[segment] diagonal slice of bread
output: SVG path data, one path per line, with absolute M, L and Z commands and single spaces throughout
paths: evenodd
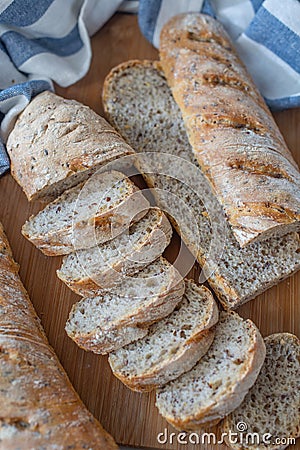
M 131 389 L 135 391 L 147 392 L 176 378 L 193 367 L 207 351 L 214 339 L 213 325 L 218 321 L 218 310 L 217 305 L 210 291 L 203 286 L 198 286 L 191 280 L 185 280 L 185 292 L 183 298 L 172 313 L 167 317 L 151 326 L 145 338 L 130 344 L 110 354 L 109 363 L 115 376 Z
M 134 155 L 133 151 L 113 128 L 101 117 L 88 107 L 74 100 L 68 100 L 48 91 L 44 91 L 33 99 L 18 118 L 7 142 L 7 149 L 11 162 L 11 171 L 14 178 L 22 188 L 29 200 L 38 200 L 46 203 L 56 198 L 65 190 L 70 188 L 87 179 L 91 174 L 111 161 L 129 155 Z
M 206 354 L 193 369 L 158 390 L 156 400 L 156 404 L 160 412 L 170 424 L 179 429 L 188 430 L 197 430 L 204 426 L 214 425 L 240 405 L 248 391 L 254 383 L 259 373 L 265 357 L 265 345 L 259 331 L 251 320 L 243 320 L 236 312 L 221 312 L 219 321 L 215 328 L 215 337 L 211 346 Z
M 197 166 L 187 136 L 180 111 L 173 98 L 167 83 L 158 63 L 147 61 L 130 61 L 117 66 L 107 77 L 104 85 L 103 102 L 107 116 L 113 125 L 138 153 L 149 152 L 166 153 L 178 157 Z M 225 309 L 236 308 L 299 269 L 300 265 L 300 242 L 298 233 L 290 233 L 281 238 L 273 237 L 264 242 L 250 244 L 245 248 L 241 249 L 226 221 L 220 217 L 221 228 L 220 239 L 227 237 L 222 255 L 215 255 L 208 268 L 210 275 L 208 280 Z M 216 205 L 216 200 L 204 176 L 198 179 L 194 192 L 176 179 L 160 175 L 158 158 L 153 158 L 154 172 L 145 176 L 148 184 L 158 189 L 155 195 L 159 205 L 166 209 L 173 218 L 173 224 L 201 265 L 209 264 L 210 246 L 212 239 L 212 224 L 215 220 L 211 218 L 203 201 Z M 197 220 L 195 224 L 199 232 L 199 241 L 194 237 L 197 235 L 190 221 L 186 220 L 185 213 L 178 199 L 183 200 L 186 206 Z M 179 179 L 182 174 L 180 161 L 175 163 Z
M 281 450 L 293 443 L 291 439 L 300 437 L 300 416 L 299 412 L 300 404 L 300 340 L 295 336 L 288 333 L 279 333 L 265 337 L 266 353 L 266 358 L 256 382 L 246 396 L 241 406 L 223 420 L 222 431 L 227 434 L 226 442 L 232 449 L 267 450 Z M 230 431 L 239 435 L 239 440 L 235 443 L 227 437 Z M 244 430 L 240 429 L 242 423 Z M 265 436 L 265 443 L 262 441 Z
M 146 214 L 149 203 L 138 188 L 122 173 L 115 171 L 96 173 L 85 182 L 66 191 L 57 199 L 48 205 L 35 216 L 31 217 L 22 227 L 22 234 L 45 254 L 51 256 L 68 254 L 76 250 L 88 248 L 107 241 L 115 237 L 127 228 L 132 220 L 137 221 Z
M 117 349 L 146 335 L 149 324 L 170 314 L 182 298 L 185 286 L 181 276 L 165 258 L 161 257 L 134 276 L 128 277 L 119 285 L 105 291 L 99 291 L 95 296 L 83 299 L 74 305 L 70 313 L 66 326 L 67 334 L 82 348 L 98 353 L 104 354 Z
M 79 250 L 64 257 L 61 268 L 57 272 L 58 277 L 64 282 L 74 291 L 84 296 L 92 295 L 100 289 L 106 289 L 113 285 L 124 281 L 128 275 L 133 275 L 159 257 L 163 252 L 170 242 L 172 234 L 172 229 L 168 220 L 162 211 L 157 208 L 152 208 L 148 212 L 140 221 L 134 224 L 125 232 L 110 241 L 88 249 Z

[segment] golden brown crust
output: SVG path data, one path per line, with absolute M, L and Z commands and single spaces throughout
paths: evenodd
M 134 154 L 133 150 L 125 142 L 117 132 L 107 122 L 88 107 L 74 100 L 67 100 L 48 91 L 45 91 L 34 98 L 20 115 L 8 139 L 7 148 L 11 161 L 11 171 L 13 176 L 24 191 L 29 200 L 51 201 L 65 190 L 84 180 L 99 167 L 119 157 Z
M 7 450 L 41 448 L 51 447 L 63 450 L 69 445 L 74 449 L 90 448 L 96 450 L 118 449 L 112 438 L 93 417 L 84 406 L 72 386 L 58 359 L 49 344 L 32 305 L 18 275 L 18 265 L 14 262 L 7 239 L 0 223 L 0 310 L 1 314 L 0 325 L 0 402 L 1 406 L 0 433 L 1 447 Z
M 242 247 L 253 241 L 265 239 L 272 234 L 284 234 L 299 227 L 300 215 L 300 175 L 299 170 L 262 98 L 233 48 L 227 35 L 220 24 L 210 17 L 195 13 L 178 15 L 170 20 L 161 32 L 160 51 L 161 63 L 175 99 L 181 109 L 190 142 L 200 165 L 210 182 L 219 200 L 224 208 L 236 238 Z

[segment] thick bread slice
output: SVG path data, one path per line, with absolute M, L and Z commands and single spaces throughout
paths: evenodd
M 98 353 L 104 354 L 117 349 L 146 335 L 148 331 L 149 324 L 166 316 L 173 310 L 181 299 L 184 291 L 184 283 L 179 273 L 168 261 L 161 257 L 134 276 L 126 278 L 121 284 L 106 291 L 99 291 L 95 296 L 83 299 L 74 305 L 70 313 L 66 328 L 67 334 L 82 348 Z
M 10 157 L 12 174 L 27 196 L 28 200 L 39 200 L 47 202 L 52 200 L 58 196 L 65 190 L 74 186 L 87 178 L 100 167 L 117 158 L 135 153 L 121 137 L 107 122 L 88 107 L 73 100 L 67 100 L 47 91 L 35 97 L 20 115 L 8 139 L 7 150 Z
M 259 331 L 251 320 L 243 320 L 236 312 L 221 312 L 219 321 L 215 329 L 215 338 L 207 353 L 193 369 L 163 387 L 157 392 L 156 403 L 160 413 L 176 428 L 186 430 L 194 430 L 199 429 L 204 425 L 214 425 L 240 405 L 248 391 L 254 383 L 259 373 L 265 357 L 265 345 Z
M 88 180 L 66 191 L 57 199 L 48 205 L 35 216 L 31 217 L 22 227 L 22 234 L 28 239 L 46 255 L 65 255 L 77 250 L 91 247 L 114 238 L 128 227 L 131 221 L 136 221 L 145 215 L 149 207 L 149 203 L 138 188 L 122 173 L 115 171 L 101 173 L 96 173 Z
M 225 437 L 226 443 L 232 448 L 238 450 L 242 449 L 257 450 L 281 450 L 293 443 L 291 439 L 300 437 L 300 343 L 297 337 L 288 333 L 279 333 L 265 337 L 266 353 L 266 358 L 256 382 L 246 396 L 242 404 L 223 421 L 222 428 L 224 433 L 238 433 L 243 436 L 237 444 Z M 245 425 L 246 430 L 240 429 L 241 423 Z M 254 439 L 253 443 L 249 437 L 253 433 Z M 265 443 L 261 440 L 264 434 L 266 439 Z M 260 442 L 257 441 L 257 432 L 259 436 Z M 278 438 L 278 444 L 274 440 Z
M 113 285 L 124 281 L 127 276 L 133 275 L 159 257 L 163 252 L 170 242 L 172 234 L 172 229 L 168 220 L 162 211 L 157 208 L 152 208 L 148 212 L 140 221 L 133 225 L 125 232 L 108 242 L 88 249 L 80 250 L 64 257 L 61 268 L 57 272 L 58 277 L 77 293 L 86 296 L 92 295 L 100 289 L 106 289 Z
M 198 286 L 191 280 L 185 280 L 185 292 L 182 300 L 168 317 L 151 326 L 145 338 L 130 344 L 109 355 L 109 363 L 115 376 L 131 389 L 135 391 L 146 392 L 163 385 L 191 369 L 207 351 L 214 339 L 214 332 L 212 328 L 218 320 L 218 307 L 210 291 L 203 286 Z
M 0 403 L 1 407 L 0 422 L 0 450 L 65 449 L 69 448 L 78 449 L 117 450 L 117 446 L 111 436 L 105 432 L 99 423 L 85 407 L 77 395 L 57 357 L 47 341 L 44 331 L 18 275 L 18 265 L 14 262 L 8 242 L 0 223 L 0 385 Z
M 160 37 L 160 60 L 175 99 L 181 110 L 188 136 L 195 155 L 225 212 L 235 237 L 242 247 L 256 240 L 261 240 L 299 230 L 300 222 L 300 172 L 271 114 L 233 47 L 229 37 L 221 24 L 211 17 L 197 13 L 186 13 L 174 17 L 163 27 Z
M 241 249 L 226 221 L 219 217 L 221 227 L 220 240 L 225 241 L 225 246 L 222 255 L 211 255 L 210 244 L 213 238 L 211 220 L 216 223 L 215 219 L 210 217 L 205 205 L 210 202 L 213 212 L 217 210 L 218 204 L 205 177 L 199 171 L 197 179 L 190 182 L 195 192 L 177 179 L 193 176 L 188 168 L 182 174 L 182 165 L 175 157 L 185 159 L 186 165 L 193 164 L 197 167 L 186 133 L 180 111 L 172 96 L 164 76 L 157 62 L 143 61 L 129 61 L 113 69 L 105 80 L 103 97 L 106 113 L 112 123 L 135 150 L 141 153 L 154 151 L 160 154 L 160 158 L 154 158 L 151 167 L 152 173 L 146 174 L 148 185 L 158 188 L 155 192 L 158 203 L 173 216 L 173 224 L 202 266 L 211 260 L 209 283 L 226 309 L 235 308 L 256 296 L 300 268 L 300 242 L 298 233 L 290 233 L 281 238 L 271 238 L 267 241 L 250 244 L 245 248 Z M 171 155 L 168 166 L 173 165 L 173 172 L 178 175 L 176 179 L 161 175 L 164 171 L 156 170 L 155 161 L 161 161 L 163 157 L 162 150 Z M 196 223 L 186 220 L 185 212 L 179 200 L 183 201 L 187 208 L 193 213 Z M 196 238 L 198 230 L 199 242 Z M 137 113 L 144 110 L 143 114 Z

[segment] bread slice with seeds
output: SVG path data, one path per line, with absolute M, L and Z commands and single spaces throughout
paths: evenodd
M 203 286 L 198 286 L 191 280 L 185 280 L 185 292 L 183 298 L 172 313 L 167 317 L 151 326 L 148 333 L 145 337 L 110 354 L 109 363 L 115 376 L 131 389 L 135 391 L 149 391 L 176 378 L 193 367 L 208 350 L 214 339 L 214 332 L 213 327 L 218 319 L 218 308 L 210 291 Z
M 61 268 L 57 272 L 58 277 L 70 287 L 74 291 L 84 296 L 92 295 L 100 289 L 107 288 L 113 285 L 124 281 L 127 276 L 133 275 L 159 257 L 170 242 L 172 234 L 172 229 L 168 220 L 162 211 L 157 208 L 152 208 L 148 212 L 140 221 L 134 224 L 126 231 L 112 240 L 89 249 L 80 250 L 64 257 Z
M 266 353 L 266 358 L 256 382 L 246 396 L 241 406 L 223 420 L 222 431 L 228 435 L 229 432 L 242 434 L 241 442 L 234 443 L 225 437 L 227 445 L 236 450 L 281 450 L 287 447 L 292 440 L 300 437 L 300 340 L 295 336 L 288 333 L 279 333 L 265 337 Z M 266 442 L 262 442 L 262 435 L 268 436 Z M 242 431 L 240 423 L 245 427 Z M 279 439 L 277 445 L 275 439 Z
M 148 158 L 147 162 L 150 166 L 149 174 L 144 174 L 148 185 L 156 188 L 155 195 L 159 205 L 167 211 L 176 229 L 201 265 L 208 264 L 209 282 L 225 309 L 233 309 L 250 300 L 281 280 L 300 269 L 300 242 L 298 233 L 290 233 L 281 238 L 273 237 L 264 242 L 256 242 L 241 249 L 225 219 L 219 213 L 217 218 L 215 213 L 220 207 L 194 156 L 188 140 L 181 113 L 174 99 L 158 62 L 133 60 L 123 63 L 112 70 L 104 82 L 103 101 L 106 114 L 112 124 L 138 153 L 155 152 L 159 157 Z M 224 242 L 224 250 L 211 252 L 211 240 L 214 239 L 213 250 L 217 248 L 218 242 Z M 189 211 L 194 220 L 186 220 L 185 211 Z M 214 234 L 213 228 L 219 222 L 220 232 Z M 164 175 L 168 170 L 174 174 L 173 178 Z M 181 183 L 179 179 L 188 180 L 190 183 Z M 213 205 L 208 213 L 207 204 Z M 199 175 L 191 179 L 193 172 Z
M 258 329 L 251 320 L 243 320 L 236 312 L 221 312 L 219 321 L 215 328 L 215 338 L 206 355 L 188 372 L 159 389 L 156 398 L 156 404 L 163 417 L 176 428 L 184 430 L 197 430 L 204 426 L 210 426 L 216 424 L 223 418 L 238 407 L 242 402 L 245 396 L 256 380 L 265 358 L 265 347 L 263 339 Z
M 57 199 L 48 205 L 35 216 L 31 217 L 22 227 L 22 234 L 45 254 L 51 256 L 68 254 L 76 250 L 88 248 L 110 240 L 115 237 L 127 228 L 132 220 L 137 221 L 146 214 L 149 203 L 138 188 L 122 173 L 115 171 L 96 173 L 88 180 L 66 191 Z
M 148 331 L 149 324 L 170 314 L 182 298 L 185 286 L 182 278 L 175 268 L 164 258 L 161 257 L 132 277 L 126 277 L 122 283 L 105 291 L 99 291 L 95 296 L 83 299 L 74 305 L 70 313 L 66 326 L 67 334 L 83 349 L 103 354 L 113 351 L 146 335 Z
M 88 107 L 74 100 L 67 100 L 49 91 L 45 91 L 34 98 L 19 116 L 7 142 L 7 149 L 11 162 L 11 169 L 12 175 L 23 190 L 29 200 L 38 200 L 46 203 L 56 198 L 64 191 L 87 179 L 91 174 L 108 163 L 115 160 L 128 155 L 134 155 L 134 152 L 110 124 Z

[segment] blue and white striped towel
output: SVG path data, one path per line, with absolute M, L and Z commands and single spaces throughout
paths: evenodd
M 144 35 L 157 47 L 161 28 L 170 17 L 178 13 L 188 11 L 199 11 L 213 15 L 222 22 L 233 40 L 240 54 L 270 107 L 274 109 L 281 109 L 300 106 L 300 4 L 298 0 L 142 0 L 140 2 L 132 0 L 69 0 L 65 2 L 58 0 L 1 0 L 0 5 L 0 86 L 0 175 L 10 167 L 4 144 L 12 128 L 17 115 L 21 112 L 35 95 L 44 90 L 53 88 L 52 80 L 62 86 L 69 86 L 85 75 L 90 65 L 91 57 L 90 37 L 118 10 L 125 12 L 136 12 L 139 6 L 139 24 Z

